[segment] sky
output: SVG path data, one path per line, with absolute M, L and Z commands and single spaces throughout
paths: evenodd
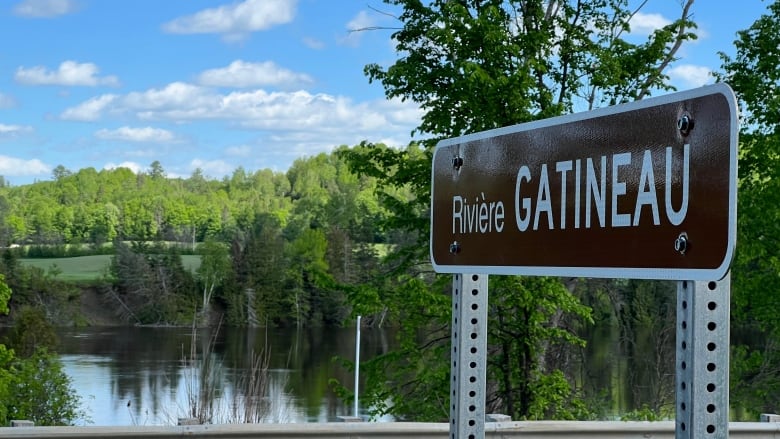
M 381 83 L 370 84 L 362 70 L 367 63 L 389 66 L 397 59 L 389 29 L 401 25 L 392 15 L 398 11 L 378 0 L 0 0 L 0 174 L 14 186 L 52 179 L 52 170 L 60 164 L 73 172 L 90 166 L 98 170 L 124 167 L 143 173 L 158 160 L 169 177 L 188 177 L 198 168 L 209 178 L 222 179 L 240 166 L 250 173 L 265 168 L 284 173 L 297 158 L 313 156 L 342 145 L 355 145 L 364 140 L 400 147 L 407 144 L 423 113 L 414 103 L 386 99 Z M 697 0 L 692 8 L 698 39 L 681 47 L 678 60 L 667 73 L 679 91 L 714 82 L 709 72 L 720 69 L 719 51 L 732 55 L 735 35 L 765 13 L 768 3 L 761 0 Z M 679 17 L 682 0 L 649 0 L 631 22 L 633 36 L 639 38 Z

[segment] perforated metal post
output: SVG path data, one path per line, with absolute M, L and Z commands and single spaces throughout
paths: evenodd
M 452 302 L 452 331 L 450 417 L 450 439 L 484 439 L 486 379 L 487 334 L 488 274 L 454 274 L 453 279 Z
M 729 386 L 729 341 L 730 273 L 719 281 L 682 281 L 678 283 L 677 306 L 676 372 L 676 439 L 709 438 L 728 438 Z

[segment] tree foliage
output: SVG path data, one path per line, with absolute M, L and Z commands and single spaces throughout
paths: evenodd
M 0 274 L 0 314 L 6 314 L 9 312 L 8 303 L 11 297 L 11 290 L 8 286 L 5 281 L 5 276 L 2 274 Z
M 684 41 L 695 38 L 690 13 L 691 1 L 684 2 L 679 20 L 653 32 L 644 43 L 631 43 L 627 37 L 630 30 L 629 20 L 637 11 L 628 8 L 628 2 L 623 0 L 574 1 L 438 0 L 427 2 L 416 0 L 387 0 L 386 3 L 401 7 L 402 11 L 398 18 L 403 27 L 393 35 L 400 58 L 388 68 L 373 63 L 364 69 L 370 80 L 379 82 L 384 86 L 387 97 L 413 100 L 426 111 L 418 131 L 436 136 L 449 137 L 555 116 L 573 111 L 641 99 L 653 91 L 670 89 L 664 71 Z
M 3 400 L 7 413 L 7 417 L 3 425 L 8 425 L 8 421 L 12 419 L 24 419 L 33 421 L 37 425 L 41 426 L 60 425 L 73 425 L 76 421 L 85 419 L 86 415 L 79 407 L 80 398 L 71 385 L 71 380 L 64 371 L 57 357 L 44 349 L 37 351 L 28 358 L 22 359 L 18 358 L 10 363 L 10 367 L 13 372 L 13 378 L 8 384 L 9 398 Z
M 202 291 L 202 298 L 201 311 L 204 315 L 208 315 L 209 308 L 211 305 L 211 301 L 217 289 L 222 286 L 229 271 L 230 267 L 230 261 L 227 247 L 214 239 L 210 238 L 200 245 L 199 250 L 201 257 L 201 263 L 196 272 Z
M 114 300 L 116 308 L 127 318 L 136 323 L 157 324 L 186 323 L 192 321 L 196 314 L 197 300 L 195 281 L 192 273 L 183 268 L 180 254 L 174 251 L 167 251 L 159 249 L 150 249 L 143 243 L 135 242 L 130 246 L 120 241 L 114 241 L 115 255 L 112 259 L 111 272 L 117 281 L 108 296 Z
M 351 294 L 357 309 L 372 309 L 382 314 L 404 313 L 401 350 L 371 362 L 370 377 L 379 380 L 391 370 L 396 379 L 378 381 L 368 386 L 369 404 L 380 414 L 387 412 L 406 419 L 440 420 L 448 417 L 449 390 L 446 341 L 449 316 L 444 284 L 427 270 L 427 249 L 431 145 L 440 139 L 642 98 L 657 90 L 670 90 L 665 73 L 683 42 L 695 38 L 689 12 L 693 1 L 682 2 L 679 19 L 649 35 L 643 43 L 629 41 L 630 19 L 636 12 L 623 0 L 566 1 L 448 0 L 385 0 L 399 10 L 400 29 L 392 34 L 400 58 L 387 67 L 372 63 L 365 68 L 366 76 L 384 86 L 386 97 L 414 101 L 425 111 L 417 133 L 427 137 L 422 150 L 413 145 L 400 151 L 366 144 L 342 155 L 357 173 L 377 178 L 380 198 L 392 215 L 381 226 L 409 238 L 390 255 L 394 270 Z M 489 327 L 494 329 L 491 345 L 505 361 L 492 364 L 491 377 L 497 385 L 487 399 L 500 411 L 521 418 L 582 416 L 572 384 L 556 372 L 566 359 L 555 355 L 554 344 L 582 343 L 573 333 L 575 322 L 589 322 L 590 314 L 556 278 L 497 280 L 492 283 L 503 292 L 493 305 Z M 413 296 L 397 294 L 412 284 Z M 429 318 L 412 319 L 410 309 Z M 446 334 L 419 338 L 419 333 Z
M 780 295 L 774 293 L 780 288 L 780 128 L 777 123 L 780 118 L 780 26 L 780 2 L 774 1 L 768 5 L 767 12 L 756 20 L 749 28 L 738 32 L 734 59 L 722 53 L 723 64 L 719 79 L 729 83 L 736 93 L 741 106 L 741 119 L 739 161 L 738 235 L 732 282 L 732 312 L 733 332 L 739 335 L 732 351 L 732 399 L 759 412 L 772 412 L 780 409 L 780 348 L 775 341 L 780 333 L 780 319 L 775 311 L 780 305 Z
M 0 344 L 0 425 L 8 425 L 11 419 L 30 419 L 38 425 L 70 425 L 86 416 L 79 408 L 79 397 L 71 386 L 70 378 L 63 372 L 61 363 L 40 344 L 34 351 L 18 357 L 12 349 L 8 349 L 4 344 Z M 39 336 L 35 331 L 42 329 L 44 334 L 51 329 L 47 324 L 38 322 L 34 327 L 27 327 L 24 333 L 15 328 L 16 336 L 26 341 L 23 347 L 27 347 L 30 339 Z M 5 282 L 4 276 L 0 273 L 0 314 L 8 313 L 8 302 L 11 297 L 11 290 Z

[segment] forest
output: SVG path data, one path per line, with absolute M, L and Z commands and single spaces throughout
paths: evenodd
M 237 170 L 223 179 L 206 178 L 198 169 L 187 178 L 169 178 L 159 161 L 140 174 L 122 168 L 108 170 L 55 168 L 51 180 L 0 188 L 0 246 L 5 247 L 0 267 L 11 290 L 11 317 L 26 306 L 41 309 L 54 324 L 74 323 L 68 312 L 83 288 L 94 288 L 127 324 L 206 324 L 221 314 L 226 324 L 240 326 L 343 325 L 356 314 L 368 325 L 397 327 L 400 348 L 360 365 L 367 381 L 362 396 L 378 415 L 389 413 L 401 420 L 440 421 L 448 418 L 450 310 L 450 277 L 433 273 L 428 256 L 431 152 L 436 140 L 641 99 L 671 90 L 665 70 L 677 59 L 679 46 L 696 38 L 688 0 L 681 3 L 679 18 L 636 44 L 623 38 L 633 11 L 622 1 L 445 1 L 386 0 L 403 8 L 393 35 L 400 58 L 389 67 L 373 64 L 364 69 L 370 81 L 382 84 L 388 98 L 411 99 L 427 110 L 417 130 L 429 139 L 398 148 L 372 142 L 334 148 L 332 152 L 298 159 L 286 172 Z M 673 359 L 674 347 L 664 342 L 674 337 L 675 283 L 652 281 L 493 276 L 490 280 L 488 391 L 486 412 L 508 413 L 514 419 L 598 419 L 600 402 L 586 399 L 571 372 L 574 357 L 586 342 L 584 335 L 597 324 L 618 326 L 629 356 L 641 340 L 654 340 L 658 359 Z M 732 269 L 731 402 L 759 413 L 780 411 L 780 267 L 779 258 L 780 110 L 780 3 L 775 2 L 751 27 L 738 34 L 734 59 L 725 55 L 717 80 L 727 82 L 737 93 L 743 115 L 740 131 L 738 246 Z M 112 263 L 101 281 L 77 286 L 57 279 L 57 273 L 21 266 L 20 257 L 58 257 L 110 253 Z M 636 419 L 659 419 L 674 415 L 674 390 L 666 388 Z M 183 268 L 181 254 L 199 254 L 201 262 L 195 273 Z M 674 373 L 670 362 L 650 367 L 656 375 Z M 334 382 L 334 387 L 347 399 L 350 391 Z
M 25 282 L 37 282 L 22 275 L 19 257 L 61 257 L 110 253 L 113 261 L 104 282 L 92 282 L 91 288 L 99 288 L 127 324 L 187 324 L 215 306 L 225 314 L 225 323 L 238 326 L 341 325 L 350 312 L 341 284 L 358 285 L 377 275 L 381 255 L 404 240 L 403 234 L 377 228 L 391 215 L 376 195 L 377 179 L 355 175 L 340 156 L 350 148 L 343 147 L 331 153 L 297 160 L 285 174 L 264 170 L 251 173 L 239 168 L 223 180 L 207 180 L 197 171 L 187 179 L 167 178 L 160 163 L 152 163 L 148 171 L 137 175 L 126 169 L 104 170 L 84 169 L 73 172 L 58 166 L 51 180 L 22 186 L 0 188 L 2 235 L 0 244 L 7 249 L 3 261 L 7 281 L 15 293 L 10 305 L 38 302 L 61 312 L 61 295 L 28 297 Z M 181 254 L 198 254 L 202 260 L 196 273 L 184 269 Z M 399 189 L 395 195 L 403 203 L 411 196 L 408 190 Z M 38 279 L 48 276 L 45 271 L 37 269 Z

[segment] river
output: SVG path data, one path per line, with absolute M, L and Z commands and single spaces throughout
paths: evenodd
M 175 425 L 178 418 L 189 417 L 189 397 L 197 394 L 199 368 L 188 362 L 191 350 L 192 330 L 185 328 L 133 328 L 78 328 L 61 330 L 59 352 L 65 370 L 80 397 L 90 425 L 112 426 L 131 425 Z M 339 415 L 353 415 L 353 408 L 343 403 L 331 390 L 329 380 L 334 377 L 351 389 L 355 378 L 335 358 L 355 360 L 355 329 L 260 329 L 254 330 L 223 328 L 215 338 L 211 330 L 198 330 L 196 340 L 199 353 L 211 346 L 216 406 L 213 410 L 215 422 L 227 422 L 237 418 L 233 412 L 235 389 L 240 386 L 252 352 L 268 354 L 268 397 L 264 422 L 323 422 L 336 420 Z M 361 332 L 361 357 L 365 359 L 387 350 L 393 337 L 390 332 L 363 328 Z
M 189 417 L 189 397 L 196 394 L 199 368 L 189 362 L 193 330 L 186 328 L 107 328 L 68 328 L 60 330 L 59 354 L 65 369 L 82 401 L 82 406 L 89 418 L 84 424 L 106 426 L 143 425 L 175 425 L 178 418 Z M 334 377 L 351 390 L 355 378 L 335 358 L 354 360 L 356 332 L 354 328 L 274 329 L 252 329 L 222 328 L 216 336 L 210 329 L 197 330 L 195 339 L 199 353 L 211 347 L 213 395 L 215 403 L 211 411 L 213 422 L 230 422 L 239 419 L 233 410 L 235 397 L 248 367 L 247 362 L 252 353 L 264 352 L 268 354 L 268 375 L 263 422 L 324 422 L 337 420 L 337 416 L 353 414 L 353 406 L 342 401 L 333 393 L 329 381 Z M 577 353 L 570 372 L 579 377 L 578 384 L 594 406 L 598 403 L 605 417 L 614 417 L 647 404 L 673 403 L 673 349 L 671 355 L 657 353 L 658 337 L 640 336 L 640 343 L 632 347 L 633 356 L 618 345 L 616 330 L 605 328 L 588 333 L 588 345 Z M 363 361 L 393 347 L 396 342 L 393 331 L 363 328 L 361 332 L 361 357 Z M 672 349 L 672 340 L 661 343 L 665 349 Z M 360 415 L 367 415 L 366 407 L 360 407 Z

